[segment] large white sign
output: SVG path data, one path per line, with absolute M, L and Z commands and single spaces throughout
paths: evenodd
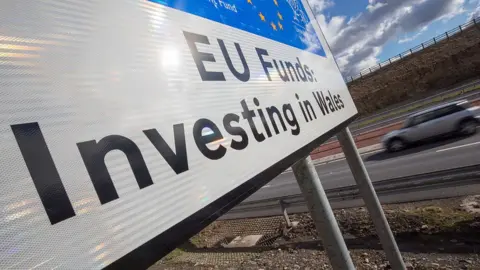
M 67 269 L 135 266 L 141 268 L 149 265 L 248 196 L 352 120 L 357 111 L 320 30 L 306 2 L 298 0 L 131 0 L 49 1 L 3 0 L 0 11 L 0 208 L 0 269 L 55 268 Z

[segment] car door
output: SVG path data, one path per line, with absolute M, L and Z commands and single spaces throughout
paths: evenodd
M 446 107 L 440 108 L 432 112 L 432 114 L 431 118 L 425 126 L 428 130 L 428 133 L 427 131 L 429 137 L 433 137 L 444 134 L 448 132 L 448 126 L 447 119 L 452 110 L 451 106 Z
M 453 105 L 443 108 L 437 110 L 435 114 L 436 114 L 435 125 L 432 125 L 432 127 L 438 135 L 445 134 L 454 131 L 457 127 L 459 116 L 460 111 L 461 112 L 465 110 L 459 106 L 455 105 Z
M 405 137 L 411 142 L 423 140 L 433 136 L 434 132 L 431 130 L 431 126 L 434 124 L 430 121 L 434 120 L 435 115 L 434 112 L 427 112 L 413 117 L 411 125 L 406 132 Z

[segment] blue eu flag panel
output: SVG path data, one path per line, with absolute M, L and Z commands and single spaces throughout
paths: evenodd
M 150 1 L 192 14 L 255 34 L 299 49 L 308 51 L 321 56 L 325 56 L 325 52 L 312 26 L 315 21 L 310 21 L 301 0 L 148 0 Z

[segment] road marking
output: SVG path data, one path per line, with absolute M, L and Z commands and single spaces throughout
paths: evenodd
M 359 155 L 362 156 L 369 154 L 372 154 L 384 151 L 385 150 L 382 149 L 378 150 L 367 152 Z M 335 163 L 336 162 L 345 160 L 347 158 L 341 158 L 339 159 L 327 162 L 327 164 Z M 321 165 L 325 164 L 324 162 L 323 164 L 319 164 Z
M 340 161 L 345 160 L 345 158 L 340 158 L 342 159 L 339 159 L 328 162 L 328 164 L 334 163 Z
M 442 149 L 436 151 L 438 154 L 438 152 L 442 152 L 455 149 L 466 147 L 474 145 L 480 144 L 480 142 L 473 142 L 475 143 L 471 143 L 458 146 Z
M 381 152 L 385 151 L 383 150 L 385 149 L 381 149 L 377 150 L 361 154 L 361 156 L 365 155 L 370 154 Z
M 270 185 L 266 185 L 260 188 L 264 189 L 262 188 L 268 188 L 272 186 Z
M 322 162 L 324 163 L 315 164 L 314 162 L 314 166 L 319 166 L 327 164 L 329 162 Z

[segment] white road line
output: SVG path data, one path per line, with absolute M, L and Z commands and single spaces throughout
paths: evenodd
M 466 147 L 474 145 L 480 144 L 480 142 L 473 142 L 475 143 L 471 143 L 458 146 L 442 149 L 436 151 L 438 154 L 438 152 L 442 152 L 455 149 Z
M 359 155 L 362 156 L 369 154 L 372 154 L 384 151 L 383 149 L 379 149 L 381 150 L 377 150 L 361 154 Z M 336 162 L 345 160 L 347 158 L 342 158 L 335 160 L 334 160 L 326 163 L 329 164 L 334 163 Z
M 376 153 L 384 151 L 384 149 L 379 149 L 381 150 L 377 150 L 365 153 L 359 155 L 363 156 L 364 155 Z
M 341 159 L 334 160 L 327 163 L 329 164 L 341 161 L 345 160 L 345 158 L 341 158 Z
M 268 188 L 272 186 L 270 185 L 266 185 L 262 187 L 261 188 L 261 189 L 266 188 Z

